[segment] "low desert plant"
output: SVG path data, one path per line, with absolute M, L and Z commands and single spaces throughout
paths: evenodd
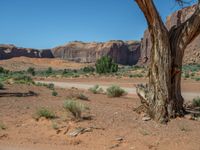
M 200 107 L 200 97 L 197 97 L 193 99 L 192 105 L 195 107 Z
M 3 89 L 4 88 L 4 84 L 0 82 L 0 89 Z
M 107 93 L 106 94 L 110 97 L 118 97 L 122 96 L 126 94 L 125 90 L 124 90 L 118 86 L 114 85 L 113 85 L 107 89 Z
M 30 75 L 35 76 L 35 68 L 31 67 L 30 66 L 27 70 L 27 73 L 32 74 Z
M 37 117 L 38 118 L 45 117 L 47 119 L 52 119 L 56 117 L 54 112 L 53 112 L 47 108 L 43 107 L 41 108 L 39 108 L 36 113 Z
M 93 93 L 94 94 L 96 94 L 103 93 L 103 89 L 102 88 L 101 89 L 99 85 L 95 85 L 94 87 L 89 88 L 89 91 Z
M 54 90 L 54 84 L 52 83 L 48 84 L 45 86 L 51 90 Z
M 77 95 L 77 98 L 83 100 L 88 100 L 88 97 L 81 93 Z
M 33 79 L 29 76 L 23 75 L 16 75 L 18 76 L 14 76 L 13 79 L 15 83 L 24 84 L 34 84 L 34 83 Z
M 59 128 L 57 123 L 56 122 L 52 122 L 52 127 L 54 130 L 58 130 Z
M 82 104 L 76 101 L 69 99 L 70 100 L 66 100 L 64 103 L 64 107 L 67 111 L 71 112 L 73 116 L 77 119 L 80 119 L 81 117 L 82 112 L 87 108 Z
M 95 68 L 91 66 L 86 66 L 88 67 L 84 67 L 83 70 L 82 68 L 83 72 L 88 73 L 94 72 L 95 70 Z
M 6 130 L 6 128 L 5 123 L 4 125 L 1 121 L 0 124 L 0 130 Z
M 56 90 L 52 91 L 52 96 L 57 96 L 59 94 L 55 91 Z

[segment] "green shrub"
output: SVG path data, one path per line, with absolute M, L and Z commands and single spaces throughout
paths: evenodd
M 34 82 L 30 76 L 22 75 L 16 75 L 18 76 L 14 76 L 13 79 L 15 82 L 15 83 L 22 84 L 34 84 Z
M 53 73 L 53 69 L 50 67 L 46 70 L 46 74 L 49 75 Z
M 88 73 L 94 72 L 95 70 L 95 68 L 91 66 L 86 66 L 88 67 L 84 67 L 83 70 L 82 68 L 83 72 Z
M 200 97 L 197 97 L 193 99 L 192 105 L 195 107 L 200 107 Z
M 67 111 L 71 112 L 74 117 L 78 119 L 82 118 L 81 117 L 82 111 L 83 111 L 87 108 L 82 104 L 73 100 L 70 100 L 70 99 L 66 101 L 65 100 L 64 107 Z
M 118 86 L 114 85 L 110 87 L 107 89 L 107 95 L 110 97 L 119 97 L 126 94 L 125 90 L 122 89 Z
M 7 70 L 2 67 L 0 67 L 0 73 L 3 74 L 8 74 L 9 72 L 9 70 Z
M 30 75 L 35 76 L 35 68 L 31 67 L 30 66 L 27 70 L 27 73 L 32 74 Z
M 3 89 L 4 88 L 4 84 L 0 82 L 0 89 Z
M 6 128 L 5 123 L 4 125 L 1 121 L 0 124 L 0 130 L 6 130 Z
M 89 88 L 89 91 L 93 93 L 94 94 L 96 94 L 103 93 L 103 89 L 99 87 L 101 86 L 98 85 L 93 86 L 95 87 Z
M 45 117 L 47 119 L 54 119 L 56 117 L 54 112 L 53 112 L 47 108 L 43 107 L 38 109 L 36 114 L 38 118 Z
M 57 96 L 59 94 L 55 91 L 53 91 L 52 94 L 52 96 Z
M 45 86 L 51 90 L 54 90 L 54 86 L 55 87 L 53 83 L 49 83 L 51 84 L 48 84 Z
M 139 77 L 137 78 L 145 77 L 141 74 L 132 74 L 128 76 L 131 78 L 132 78 Z
M 79 94 L 78 94 L 77 98 L 83 100 L 88 100 L 88 97 L 81 93 Z
M 196 81 L 200 81 L 200 77 L 196 77 L 195 79 Z
M 117 64 L 113 62 L 112 58 L 108 56 L 103 56 L 102 58 L 98 59 L 95 65 L 96 67 L 96 72 L 100 74 L 109 73 L 117 72 L 118 70 L 118 66 Z

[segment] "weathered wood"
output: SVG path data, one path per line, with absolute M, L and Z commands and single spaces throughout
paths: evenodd
M 143 103 L 147 109 L 150 116 L 155 120 L 159 122 L 167 122 L 170 118 L 178 116 L 182 116 L 184 113 L 183 102 L 185 101 L 181 95 L 181 76 L 182 64 L 184 53 L 186 47 L 200 32 L 200 5 L 197 6 L 197 9 L 193 15 L 185 22 L 176 27 L 173 27 L 169 32 L 166 28 L 152 0 L 135 0 L 140 8 L 144 14 L 147 20 L 152 42 L 149 71 L 149 81 L 148 85 L 137 85 L 137 91 L 138 95 Z

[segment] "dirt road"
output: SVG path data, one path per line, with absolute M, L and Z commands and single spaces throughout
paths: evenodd
M 86 90 L 94 86 L 94 84 L 88 83 L 90 84 L 86 83 L 73 83 L 52 81 L 35 81 L 37 82 L 49 84 L 49 83 L 53 83 L 56 87 L 65 88 L 69 88 L 76 87 L 74 88 L 84 89 Z M 184 98 L 186 101 L 190 101 L 194 98 L 199 96 L 200 98 L 200 92 L 182 92 L 182 94 Z M 129 94 L 136 94 L 136 88 L 134 87 L 130 88 L 126 87 L 120 87 L 122 88 Z M 99 85 L 105 92 L 107 88 L 113 84 L 109 84 L 111 85 Z

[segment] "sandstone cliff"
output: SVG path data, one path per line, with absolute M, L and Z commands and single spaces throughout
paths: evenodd
M 63 46 L 57 47 L 52 49 L 52 54 L 53 52 L 54 57 L 79 62 L 88 63 L 95 62 L 95 61 L 103 56 L 107 55 L 113 58 L 114 61 L 120 64 L 127 65 L 133 65 L 137 63 L 139 58 L 140 58 L 140 42 L 130 41 L 126 42 L 122 41 L 108 41 L 110 42 L 100 43 L 95 42 L 91 43 L 77 42 L 72 42 L 67 44 Z
M 20 57 L 22 56 L 34 58 L 53 58 L 53 56 L 50 49 L 42 50 L 33 49 L 29 48 L 20 48 L 13 45 L 10 45 L 0 44 L 0 60 L 13 58 L 14 57 Z
M 193 14 L 195 10 L 195 6 L 191 6 L 178 11 L 174 13 L 168 17 L 167 18 L 166 25 L 168 29 L 169 29 L 175 25 L 179 25 L 181 23 L 185 21 Z M 196 63 L 200 63 L 200 35 L 189 45 L 188 46 L 185 51 L 184 62 L 185 64 Z M 144 36 L 141 42 L 141 53 L 140 64 L 146 64 L 149 62 L 151 46 L 152 46 L 150 35 L 148 30 L 147 29 L 144 33 Z

